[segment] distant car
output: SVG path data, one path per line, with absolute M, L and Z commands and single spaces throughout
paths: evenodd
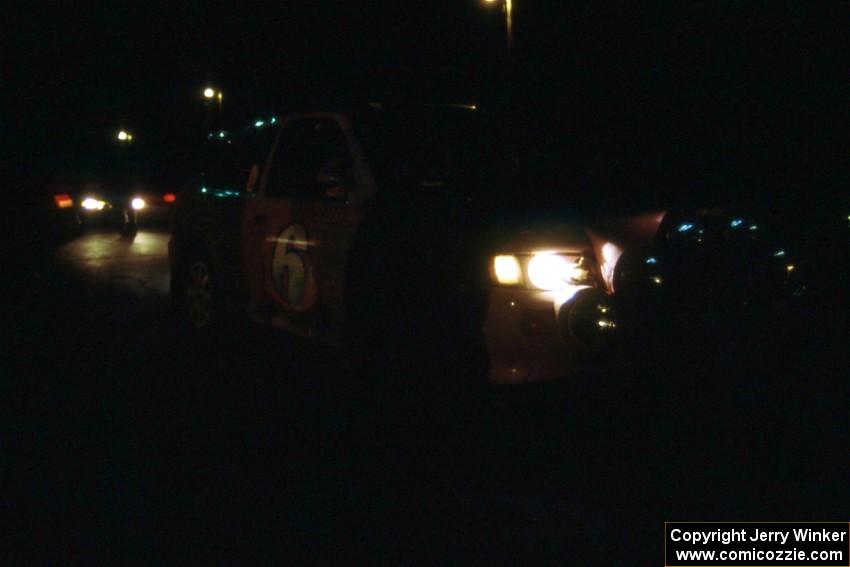
M 28 214 L 28 220 L 22 222 L 22 226 L 32 232 L 32 238 L 42 245 L 51 245 L 64 241 L 77 235 L 81 228 L 75 205 L 75 188 L 71 185 L 46 181 L 41 183 L 35 182 L 28 194 L 23 196 Z
M 115 144 L 111 140 L 109 144 L 88 148 L 78 154 L 53 156 L 46 164 L 41 183 L 47 192 L 54 196 L 56 207 L 66 216 L 71 215 L 80 227 L 106 227 L 132 232 L 141 224 L 168 224 L 177 199 L 177 189 L 156 175 L 162 168 L 158 157 L 148 148 Z
M 78 187 L 74 194 L 74 209 L 81 226 L 101 226 L 118 228 L 124 231 L 134 231 L 140 224 L 157 223 L 167 223 L 177 200 L 176 194 L 169 190 L 139 184 L 129 186 L 116 184 L 96 183 Z

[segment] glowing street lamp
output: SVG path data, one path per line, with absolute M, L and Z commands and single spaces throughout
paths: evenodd
M 208 100 L 213 100 L 214 98 L 217 102 L 219 118 L 220 120 L 222 109 L 223 94 L 221 90 L 218 90 L 208 85 L 203 91 L 203 97 Z
M 222 90 L 217 90 L 211 87 L 206 87 L 203 91 L 203 97 L 209 100 L 216 99 L 220 105 L 221 104 L 223 96 Z
M 132 134 L 124 130 L 120 130 L 117 135 L 117 139 L 122 142 L 129 142 L 133 140 L 133 138 Z
M 512 4 L 512 0 L 483 0 L 487 4 L 494 4 L 498 3 L 502 4 L 503 10 L 505 15 L 506 33 L 506 39 L 509 56 L 513 45 L 513 27 Z
M 488 6 L 500 5 L 504 14 L 505 40 L 504 79 L 505 82 L 504 89 L 505 102 L 509 108 L 514 105 L 513 96 L 514 66 L 513 43 L 513 19 L 512 0 L 482 0 Z

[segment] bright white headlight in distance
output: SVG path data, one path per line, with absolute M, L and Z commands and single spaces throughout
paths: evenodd
M 106 203 L 104 201 L 92 198 L 93 197 L 86 197 L 81 203 L 82 207 L 87 210 L 101 210 L 105 207 Z
M 136 198 L 132 199 L 131 204 L 132 208 L 136 210 L 139 210 L 145 207 L 146 203 L 145 202 L 142 198 Z
M 494 258 L 494 270 L 496 279 L 499 284 L 506 285 L 515 285 L 521 282 L 521 267 L 518 258 L 512 255 L 499 255 Z
M 529 279 L 534 286 L 543 290 L 555 290 L 562 289 L 568 285 L 574 276 L 576 265 L 574 262 L 563 256 L 549 252 L 537 253 L 530 261 L 527 270 Z

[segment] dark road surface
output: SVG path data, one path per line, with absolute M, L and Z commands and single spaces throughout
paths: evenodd
M 198 344 L 168 309 L 167 233 L 143 229 L 132 241 L 110 232 L 87 233 L 5 276 L 14 293 L 5 318 L 13 327 L 7 338 L 4 386 L 13 407 L 4 437 L 4 512 L 12 521 L 0 559 L 2 565 L 57 564 L 412 564 L 587 564 L 661 565 L 663 520 L 846 520 L 850 506 L 848 483 L 847 352 L 814 334 L 809 344 L 798 343 L 742 366 L 720 352 L 679 352 L 655 374 L 629 371 L 562 384 L 499 391 L 458 417 L 452 430 L 399 428 L 374 417 L 381 414 L 350 385 L 333 354 L 277 334 L 238 329 L 215 344 Z
M 147 295 L 160 300 L 168 293 L 168 278 L 169 274 L 167 248 L 169 236 L 167 232 L 152 230 L 142 230 L 133 237 L 123 237 L 112 231 L 91 232 L 60 246 L 56 253 L 56 263 L 78 277 L 86 280 L 92 284 L 110 286 L 123 293 L 131 293 L 140 297 Z

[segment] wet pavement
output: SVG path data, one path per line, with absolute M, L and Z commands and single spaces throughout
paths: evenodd
M 677 352 L 654 373 L 632 371 L 587 377 L 574 383 L 499 390 L 455 420 L 453 429 L 396 427 L 373 417 L 382 413 L 352 388 L 333 353 L 278 334 L 236 329 L 215 344 L 198 343 L 169 309 L 166 232 L 144 229 L 131 240 L 108 231 L 86 233 L 5 277 L 15 291 L 5 319 L 13 324 L 5 385 L 14 410 L 9 416 L 11 474 L 4 473 L 4 507 L 16 523 L 6 564 L 39 564 L 46 556 L 60 563 L 184 564 L 233 563 L 360 564 L 365 562 L 527 564 L 556 561 L 567 564 L 660 564 L 663 520 L 842 520 L 850 509 L 846 479 L 848 465 L 846 352 L 814 333 L 809 344 L 796 343 L 766 359 L 734 361 L 721 352 Z

